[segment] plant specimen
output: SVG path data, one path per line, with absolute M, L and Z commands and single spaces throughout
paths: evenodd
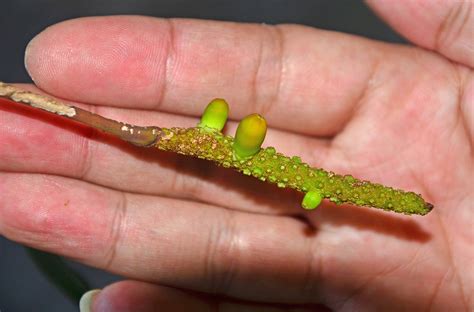
M 282 188 L 289 187 L 305 193 L 301 206 L 306 209 L 315 209 L 324 198 L 338 204 L 346 203 L 377 208 L 400 213 L 424 215 L 431 211 L 433 206 L 417 194 L 357 179 L 350 175 L 339 175 L 320 168 L 312 168 L 297 156 L 289 157 L 277 152 L 274 147 L 261 148 L 267 129 L 266 119 L 256 113 L 241 119 L 234 138 L 221 133 L 227 119 L 229 107 L 223 99 L 215 99 L 206 108 L 198 125 L 191 128 L 162 128 L 154 126 L 148 127 L 136 126 L 105 118 L 74 106 L 0 82 L 0 97 L 41 109 L 90 126 L 142 147 L 154 148 L 209 160 L 223 167 L 235 169 L 245 175 L 252 176 L 262 181 L 273 183 Z

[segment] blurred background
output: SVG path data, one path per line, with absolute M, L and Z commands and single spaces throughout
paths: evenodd
M 132 14 L 160 17 L 180 17 L 274 24 L 281 23 L 297 23 L 324 29 L 339 31 L 390 42 L 405 42 L 401 38 L 376 17 L 362 2 L 353 0 L 242 0 L 238 1 L 222 0 L 117 0 L 86 1 L 42 0 L 0 0 L 0 27 L 1 31 L 0 52 L 0 81 L 11 82 L 31 82 L 24 68 L 23 59 L 24 49 L 31 38 L 48 26 L 64 20 L 86 16 Z M 78 311 L 78 305 L 71 302 L 40 273 L 27 255 L 23 247 L 0 236 L 0 312 L 43 311 L 60 312 Z M 73 268 L 80 272 L 94 288 L 100 288 L 121 278 L 74 263 L 69 263 Z

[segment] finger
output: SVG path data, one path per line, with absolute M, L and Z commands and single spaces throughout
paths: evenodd
M 230 170 L 221 169 L 209 162 L 162 152 L 152 149 L 138 148 L 63 120 L 9 103 L 0 104 L 0 170 L 15 172 L 30 172 L 54 174 L 81 179 L 101 185 L 129 192 L 185 198 L 202 201 L 234 209 L 274 213 L 300 212 L 300 196 L 294 192 L 276 191 L 276 187 Z M 145 112 L 105 107 L 95 107 L 96 112 L 111 118 L 137 124 L 150 124 L 154 122 L 166 126 L 193 126 L 197 124 L 198 119 L 155 112 Z M 268 144 L 289 155 L 298 154 L 308 160 L 315 155 L 324 155 L 325 145 L 323 141 L 275 130 L 269 130 L 267 140 Z M 236 123 L 229 123 L 228 128 L 231 133 L 236 128 Z M 225 194 L 225 196 L 214 196 L 217 194 Z
M 92 312 L 110 311 L 119 312 L 127 312 L 182 311 L 194 311 L 198 312 L 213 311 L 223 312 L 232 311 L 246 311 L 281 312 L 328 311 L 322 307 L 317 307 L 307 308 L 294 305 L 270 305 L 255 303 L 237 301 L 229 299 L 219 298 L 212 297 L 196 293 L 153 284 L 130 280 L 118 282 L 108 286 L 94 296 L 91 307 Z
M 73 258 L 84 263 L 135 279 L 253 301 L 297 303 L 323 303 L 333 308 L 350 305 L 361 311 L 364 304 L 379 295 L 384 297 L 382 308 L 392 304 L 422 307 L 431 301 L 439 280 L 445 272 L 445 263 L 426 260 L 441 252 L 442 240 L 426 244 L 426 238 L 420 237 L 420 226 L 399 216 L 385 216 L 381 213 L 363 214 L 354 209 L 330 207 L 320 209 L 321 218 L 317 233 L 312 231 L 303 223 L 293 218 L 236 212 L 187 201 L 121 193 L 75 180 L 51 176 L 11 174 L 0 174 L 0 234 L 18 242 Z M 423 227 L 428 232 L 434 227 L 429 216 Z M 424 269 L 414 274 L 411 270 L 413 262 Z M 415 304 L 410 298 L 414 291 L 419 291 Z M 406 283 L 405 287 L 399 288 L 400 279 Z M 386 289 L 398 289 L 387 294 Z M 371 257 L 361 257 L 365 253 Z M 448 290 L 446 296 L 453 295 Z
M 379 14 L 393 27 L 403 35 L 416 44 L 428 49 L 436 51 L 455 61 L 474 68 L 474 7 L 472 1 L 446 1 L 428 2 L 416 0 L 402 1 L 380 1 L 368 0 L 369 5 Z
M 197 115 L 202 111 L 201 103 L 207 103 L 211 98 L 220 97 L 227 99 L 231 106 L 230 118 L 239 119 L 248 114 L 257 112 L 265 115 L 273 126 L 303 133 L 327 136 L 332 135 L 342 128 L 352 113 L 354 107 L 364 92 L 378 58 L 382 56 L 383 45 L 365 39 L 293 25 L 274 26 L 176 19 L 171 20 L 131 16 L 116 16 L 75 19 L 49 27 L 34 39 L 27 48 L 26 65 L 31 76 L 39 87 L 55 95 L 80 102 L 148 109 L 157 109 L 175 113 Z
M 226 294 L 251 300 L 303 303 L 307 301 L 314 302 L 318 298 L 304 287 L 308 271 L 308 247 L 304 224 L 297 219 L 233 212 L 193 202 L 120 193 L 66 178 L 38 175 L 0 174 L 0 234 L 18 242 L 63 255 L 96 267 L 136 279 L 213 293 Z

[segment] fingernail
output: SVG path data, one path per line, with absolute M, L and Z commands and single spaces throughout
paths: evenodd
M 95 289 L 97 290 L 92 290 L 85 293 L 81 298 L 79 303 L 80 311 L 81 312 L 92 312 L 92 304 L 95 297 L 101 290 L 99 289 Z

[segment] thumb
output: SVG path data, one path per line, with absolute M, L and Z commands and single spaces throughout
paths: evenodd
M 129 312 L 180 311 L 193 311 L 197 312 L 218 311 L 222 312 L 239 311 L 262 311 L 283 312 L 287 311 L 302 312 L 328 312 L 327 308 L 318 305 L 306 306 L 284 305 L 276 305 L 260 303 L 256 303 L 234 300 L 227 298 L 219 298 L 201 294 L 194 292 L 181 290 L 174 288 L 137 281 L 128 280 L 114 283 L 101 290 L 93 290 L 86 293 L 82 298 L 80 304 L 80 312 Z

